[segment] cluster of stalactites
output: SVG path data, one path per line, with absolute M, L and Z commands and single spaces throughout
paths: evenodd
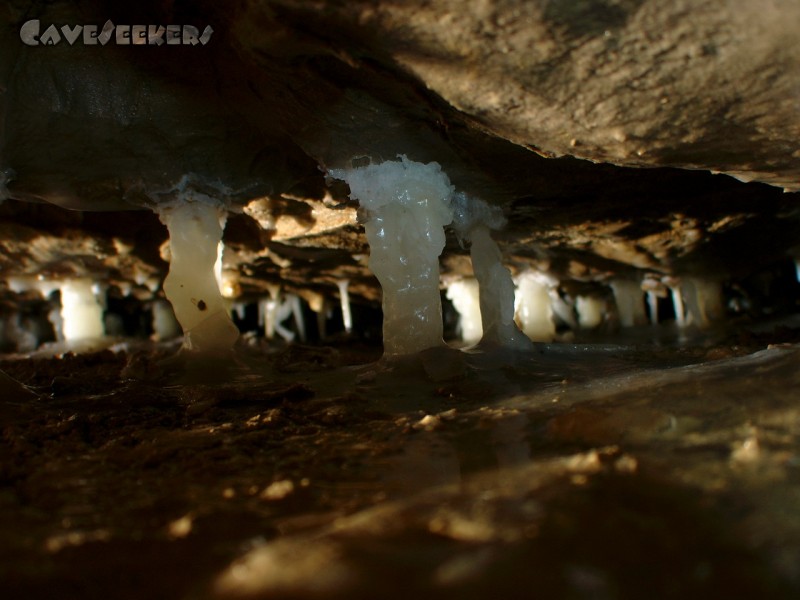
M 691 277 L 653 276 L 645 276 L 641 281 L 617 279 L 611 282 L 620 324 L 624 327 L 643 325 L 649 322 L 655 325 L 659 323 L 660 301 L 670 299 L 676 324 L 682 328 L 692 325 L 703 329 L 724 318 L 725 312 L 721 281 Z

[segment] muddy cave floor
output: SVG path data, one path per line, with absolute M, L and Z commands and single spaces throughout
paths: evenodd
M 535 354 L 436 352 L 400 365 L 375 364 L 381 349 L 345 342 L 316 347 L 239 347 L 234 363 L 187 366 L 173 356 L 176 346 L 130 343 L 94 353 L 0 358 L 0 369 L 36 393 L 28 399 L 3 393 L 0 456 L 0 588 L 3 598 L 565 597 L 570 598 L 715 597 L 795 597 L 800 590 L 800 406 L 797 402 L 800 330 L 796 323 L 754 332 L 695 334 L 679 345 L 673 332 L 654 342 L 651 329 L 614 344 L 557 344 L 540 346 Z

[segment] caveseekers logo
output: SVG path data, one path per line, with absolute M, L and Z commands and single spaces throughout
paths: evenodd
M 120 45 L 148 45 L 152 46 L 171 45 L 207 45 L 213 32 L 212 26 L 206 26 L 201 33 L 198 28 L 190 25 L 115 25 L 110 19 L 100 28 L 96 25 L 64 25 L 60 27 L 52 24 L 43 30 L 39 19 L 26 21 L 20 28 L 20 38 L 23 43 L 30 46 L 55 46 L 63 41 L 71 46 L 79 42 L 86 46 L 99 45 L 104 46 L 110 42 Z

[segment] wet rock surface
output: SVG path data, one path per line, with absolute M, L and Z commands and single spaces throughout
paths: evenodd
M 491 370 L 492 356 L 462 355 L 467 373 L 459 379 L 430 382 L 419 363 L 393 367 L 360 364 L 374 359 L 374 350 L 343 347 L 323 354 L 297 346 L 289 358 L 243 349 L 222 383 L 186 381 L 187 372 L 159 359 L 169 348 L 2 361 L 3 371 L 37 397 L 3 397 L 2 461 L 2 582 L 8 597 L 143 597 L 399 597 L 411 591 L 423 597 L 482 597 L 488 592 L 528 598 L 533 588 L 542 597 L 704 597 L 722 592 L 780 598 L 793 596 L 800 585 L 797 492 L 798 413 L 793 391 L 797 383 L 797 348 L 722 345 L 689 350 L 548 346 Z M 292 369 L 313 357 L 319 366 L 316 371 Z

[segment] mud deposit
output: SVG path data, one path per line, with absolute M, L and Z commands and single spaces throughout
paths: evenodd
M 0 467 L 0 586 L 3 598 L 296 598 L 303 597 L 580 598 L 795 597 L 800 588 L 800 410 L 797 404 L 799 352 L 795 345 L 766 346 L 767 340 L 751 336 L 744 342 L 697 345 L 679 350 L 664 346 L 545 345 L 529 356 L 444 352 L 401 364 L 375 365 L 376 348 L 293 348 L 276 352 L 243 348 L 229 366 L 207 364 L 188 373 L 181 361 L 163 362 L 170 349 L 128 346 L 89 354 L 2 360 L 0 366 L 12 379 L 2 381 Z

